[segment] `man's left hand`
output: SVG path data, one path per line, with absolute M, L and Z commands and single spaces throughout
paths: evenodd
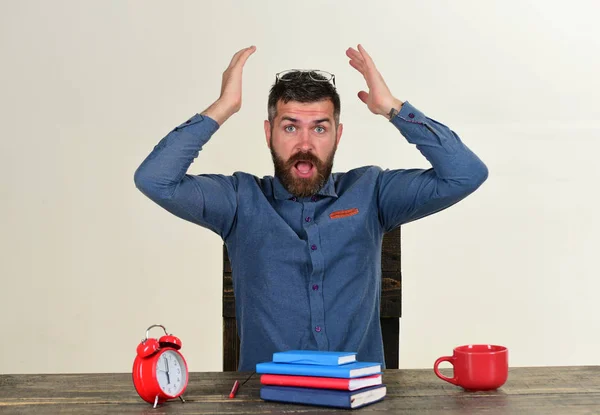
M 358 94 L 359 99 L 366 104 L 370 111 L 378 115 L 382 115 L 387 118 L 392 107 L 399 111 L 403 103 L 392 95 L 383 78 L 377 69 L 372 59 L 363 47 L 359 43 L 358 50 L 349 47 L 345 53 L 350 59 L 350 65 L 360 72 L 366 80 L 369 92 L 361 91 Z

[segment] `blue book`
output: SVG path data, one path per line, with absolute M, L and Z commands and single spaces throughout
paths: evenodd
M 317 350 L 289 350 L 287 351 L 273 353 L 273 362 L 282 363 L 290 363 L 335 366 L 355 362 L 356 360 L 356 352 L 319 351 Z
M 366 376 L 381 373 L 381 364 L 372 362 L 357 362 L 336 366 L 326 366 L 310 364 L 281 363 L 273 362 L 265 362 L 256 364 L 256 372 L 259 373 L 289 375 L 313 376 L 342 378 L 353 378 Z
M 260 390 L 260 397 L 264 400 L 300 404 L 324 406 L 352 409 L 358 408 L 382 400 L 386 395 L 387 388 L 384 384 L 375 386 L 355 391 L 347 391 L 324 389 L 305 388 L 277 386 L 263 386 Z

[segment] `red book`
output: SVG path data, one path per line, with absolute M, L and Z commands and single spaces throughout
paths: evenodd
M 287 386 L 313 388 L 327 389 L 346 390 L 351 391 L 360 389 L 371 386 L 382 384 L 382 378 L 381 374 L 363 377 L 349 379 L 343 378 L 317 377 L 286 375 L 264 374 L 260 377 L 261 384 L 266 385 Z

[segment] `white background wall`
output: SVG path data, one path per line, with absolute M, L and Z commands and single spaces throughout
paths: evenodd
M 383 118 L 372 115 L 355 95 L 365 83 L 348 62 L 344 50 L 361 42 L 374 59 L 393 93 L 451 128 L 488 164 L 490 177 L 480 190 L 453 208 L 403 227 L 403 309 L 400 364 L 404 368 L 429 368 L 438 356 L 450 353 L 453 346 L 471 342 L 499 343 L 509 346 L 512 366 L 599 364 L 600 316 L 596 298 L 600 283 L 597 264 L 600 228 L 597 214 L 599 173 L 596 164 L 600 147 L 600 31 L 597 24 L 600 8 L 597 1 L 401 1 L 64 1 L 0 1 L 0 226 L 0 320 L 2 337 L 0 373 L 85 372 L 129 372 L 137 345 L 149 325 L 160 322 L 183 341 L 183 350 L 192 371 L 221 371 L 221 241 L 217 235 L 170 215 L 144 197 L 133 185 L 133 172 L 158 141 L 176 125 L 205 108 L 219 95 L 221 75 L 235 51 L 255 43 L 258 48 L 245 67 L 244 108 L 221 128 L 189 172 L 273 174 L 262 130 L 268 91 L 276 72 L 290 68 L 322 68 L 335 73 L 342 101 L 342 121 L 345 127 L 334 169 L 338 172 L 369 163 L 387 168 L 428 167 L 427 161 Z

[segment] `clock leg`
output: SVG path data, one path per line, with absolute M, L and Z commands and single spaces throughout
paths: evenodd
M 182 403 L 185 403 L 185 401 L 182 396 L 179 396 L 179 400 L 180 399 Z
M 156 409 L 159 397 L 158 394 L 155 398 L 154 405 L 153 404 L 153 409 Z

